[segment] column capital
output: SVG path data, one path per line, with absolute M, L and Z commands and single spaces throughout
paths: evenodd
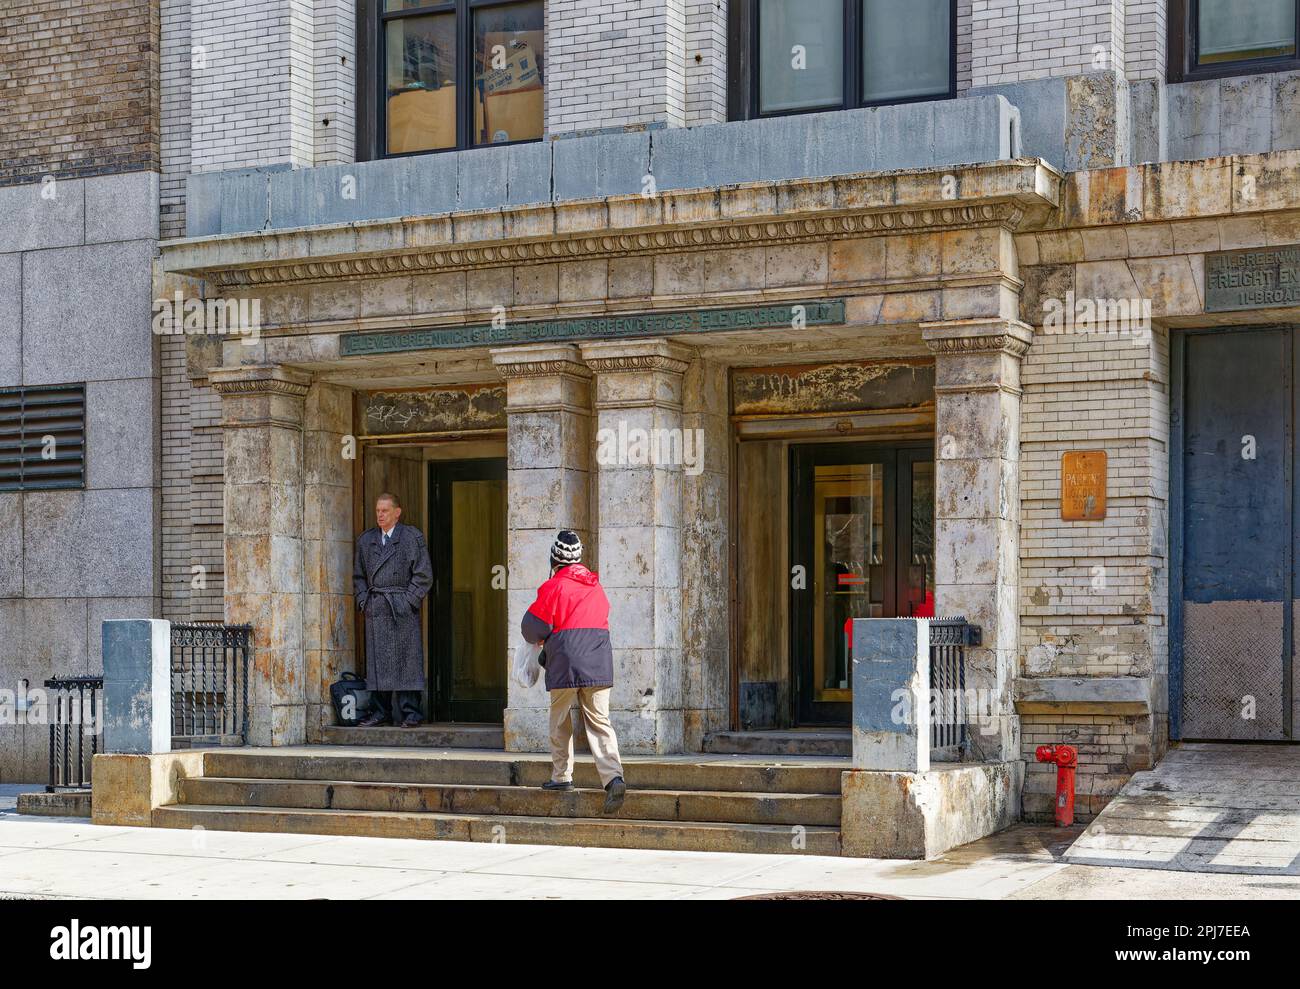
M 1022 321 L 1005 319 L 975 319 L 920 323 L 924 342 L 930 351 L 939 356 L 949 355 L 1002 354 L 1022 359 L 1027 353 L 1034 340 L 1033 329 Z
M 573 344 L 527 344 L 515 346 L 493 348 L 490 353 L 497 371 L 506 379 L 564 375 L 583 378 L 591 378 L 591 372 L 581 360 L 578 347 Z
M 582 359 L 591 370 L 597 373 L 630 373 L 663 372 L 681 375 L 685 373 L 695 354 L 693 349 L 663 338 L 591 341 L 581 344 Z
M 242 396 L 265 395 L 303 398 L 307 395 L 312 378 L 310 374 L 280 365 L 244 365 L 242 366 L 217 368 L 209 371 L 209 381 L 214 390 L 223 396 Z
M 209 382 L 222 399 L 222 426 L 229 428 L 275 426 L 300 430 L 304 424 L 306 400 L 312 378 L 310 374 L 278 365 L 246 365 L 214 369 L 209 374 Z

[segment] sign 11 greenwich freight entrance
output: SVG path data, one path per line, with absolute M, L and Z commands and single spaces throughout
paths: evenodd
M 1205 311 L 1221 312 L 1300 305 L 1300 244 L 1278 247 L 1206 254 L 1205 263 Z
M 511 323 L 496 326 L 491 323 L 445 328 L 428 328 L 405 331 L 343 334 L 340 339 L 340 355 L 345 357 L 411 351 L 595 339 L 613 339 L 675 335 L 693 333 L 796 327 L 801 322 L 807 326 L 841 324 L 845 318 L 844 300 L 838 299 L 733 309 L 707 309 Z

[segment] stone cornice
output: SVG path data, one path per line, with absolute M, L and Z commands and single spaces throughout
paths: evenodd
M 261 395 L 305 398 L 310 388 L 310 376 L 279 366 L 256 365 L 243 367 L 213 369 L 209 376 L 212 388 L 223 396 L 246 396 Z
M 580 346 L 581 355 L 585 364 L 598 374 L 621 373 L 667 373 L 680 375 L 685 373 L 695 355 L 692 348 L 665 338 L 648 338 L 633 340 L 601 340 L 584 342 Z
M 658 354 L 639 354 L 618 356 L 586 358 L 586 365 L 597 373 L 640 372 L 665 372 L 683 374 L 689 367 L 689 362 Z
M 591 372 L 587 366 L 578 362 L 561 359 L 536 361 L 504 361 L 495 365 L 500 374 L 505 378 L 523 378 L 562 375 L 584 378 L 590 378 Z
M 928 323 L 921 323 L 923 338 L 928 350 L 937 355 L 989 354 L 1001 352 L 1017 358 L 1024 358 L 1033 342 L 1033 329 L 1026 324 L 1012 320 L 991 321 L 977 320 Z
M 560 375 L 580 379 L 589 379 L 593 375 L 581 359 L 578 346 L 568 343 L 531 343 L 498 347 L 491 350 L 492 363 L 503 378 L 534 378 Z
M 1014 231 L 1039 224 L 1057 204 L 1060 176 L 1040 161 L 1020 160 L 901 173 L 872 173 L 668 192 L 653 197 L 623 196 L 478 211 L 190 239 L 162 244 L 163 269 L 205 278 L 221 289 L 377 278 L 502 265 L 522 265 L 667 252 L 688 252 L 747 246 L 767 246 L 885 234 L 947 230 L 998 224 Z

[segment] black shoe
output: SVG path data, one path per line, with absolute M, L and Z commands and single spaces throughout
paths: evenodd
M 388 719 L 379 713 L 374 713 L 367 717 L 358 724 L 358 727 L 365 728 L 369 728 L 388 724 Z
M 402 727 L 407 728 L 419 727 L 422 723 L 421 719 L 418 715 L 410 714 L 402 721 Z
M 613 779 L 605 788 L 607 795 L 603 809 L 604 813 L 609 814 L 617 812 L 623 804 L 626 791 L 626 784 L 621 776 Z
M 549 780 L 542 784 L 542 789 L 548 791 L 552 791 L 563 792 L 572 791 L 576 788 L 571 781 L 560 782 Z

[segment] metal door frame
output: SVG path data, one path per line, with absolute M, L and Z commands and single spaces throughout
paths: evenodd
M 507 702 L 508 684 L 499 705 L 494 701 L 461 701 L 453 703 L 451 696 L 452 666 L 450 624 L 452 619 L 451 596 L 451 572 L 454 535 L 450 526 L 450 485 L 456 481 L 507 480 L 507 458 L 495 457 L 428 461 L 428 539 L 435 580 L 430 596 L 431 607 L 427 609 L 426 648 L 428 673 L 430 721 L 501 723 Z M 509 521 L 503 516 L 500 523 L 506 527 Z M 508 514 L 508 490 L 506 509 Z
M 897 612 L 899 599 L 905 592 L 906 570 L 900 563 L 900 552 L 911 547 L 910 519 L 912 463 L 934 455 L 934 442 L 864 442 L 791 443 L 788 454 L 789 492 L 787 501 L 789 565 L 804 564 L 811 577 L 812 558 L 803 559 L 804 551 L 810 552 L 814 533 L 812 507 L 814 467 L 876 462 L 883 466 L 882 491 L 884 498 L 883 525 L 887 537 L 885 558 L 885 611 Z M 813 659 L 803 653 L 814 636 L 812 586 L 809 580 L 802 597 L 792 586 L 788 592 L 790 700 L 792 726 L 847 725 L 851 720 L 851 702 L 813 701 L 810 681 Z
M 1288 417 L 1283 430 L 1284 441 L 1285 529 L 1290 561 L 1284 572 L 1282 683 L 1283 707 L 1283 733 L 1289 741 L 1297 740 L 1293 722 L 1294 688 L 1293 594 L 1298 581 L 1297 567 L 1300 563 L 1295 548 L 1295 533 L 1300 530 L 1300 505 L 1295 497 L 1295 423 L 1300 420 L 1300 391 L 1297 387 L 1297 351 L 1293 324 L 1269 324 L 1170 330 L 1170 357 L 1169 510 L 1168 661 L 1169 735 L 1171 742 L 1182 739 L 1183 665 L 1183 575 L 1185 539 L 1184 484 L 1187 337 L 1247 331 L 1282 330 L 1289 374 L 1285 378 L 1284 408 Z

